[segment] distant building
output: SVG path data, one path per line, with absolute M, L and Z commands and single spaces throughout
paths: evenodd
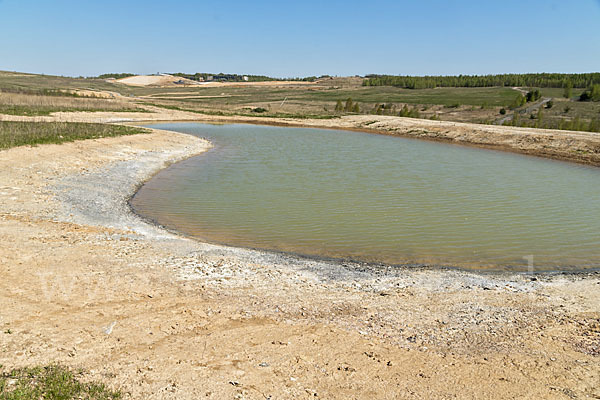
M 247 82 L 248 80 L 249 82 L 249 77 L 247 76 L 243 76 L 243 80 Z

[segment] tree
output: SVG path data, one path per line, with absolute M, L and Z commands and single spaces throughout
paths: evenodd
M 571 80 L 567 80 L 564 86 L 564 91 L 563 96 L 566 98 L 571 98 L 572 94 L 573 82 L 572 84 Z
M 541 94 L 539 90 L 537 89 L 530 91 L 526 94 L 526 101 L 528 102 L 537 101 L 540 97 L 541 99 Z
M 587 90 L 582 93 L 580 97 L 580 101 L 600 101 L 600 84 L 597 84 L 593 85 Z
M 355 103 L 352 110 L 355 113 L 360 113 L 360 108 L 358 103 Z
M 512 119 L 512 125 L 515 126 L 520 126 L 520 116 L 518 112 L 515 112 Z
M 548 109 L 552 108 L 554 103 L 552 102 L 554 101 L 550 100 L 546 103 L 545 107 Z
M 510 108 L 513 109 L 523 106 L 526 102 L 526 97 L 521 94 L 519 94 L 512 103 L 511 102 Z
M 341 100 L 338 100 L 335 107 L 335 111 L 341 112 L 342 110 L 343 112 L 343 105 Z
M 351 98 L 348 98 L 346 101 L 345 108 L 344 106 L 344 111 L 348 112 L 352 111 L 353 107 L 353 102 Z

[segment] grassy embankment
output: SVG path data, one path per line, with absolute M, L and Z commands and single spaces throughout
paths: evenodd
M 133 103 L 118 99 L 100 97 L 107 94 L 99 92 L 114 88 L 114 86 L 101 80 L 93 80 L 0 72 L 0 114 L 31 116 L 42 116 L 61 111 L 79 111 L 146 112 Z M 100 124 L 53 122 L 18 122 L 0 121 L 0 149 L 26 145 L 34 145 L 52 143 L 60 143 L 77 140 L 128 135 L 147 132 L 139 128 Z
M 337 79 L 308 86 L 271 87 L 253 86 L 190 88 L 134 88 L 136 95 L 143 96 L 145 103 L 165 108 L 217 115 L 236 115 L 299 118 L 332 118 L 347 114 L 374 114 L 419 117 L 461 122 L 500 124 L 518 113 L 522 124 L 530 126 L 548 127 L 570 129 L 576 129 L 590 126 L 591 121 L 600 117 L 600 104 L 596 102 L 582 102 L 577 100 L 584 89 L 575 87 L 571 97 L 564 98 L 562 88 L 541 88 L 542 96 L 552 99 L 552 107 L 542 109 L 543 126 L 539 126 L 537 109 L 531 110 L 532 102 L 516 108 L 509 107 L 522 92 L 507 87 L 410 89 L 387 86 L 364 87 L 352 80 Z M 359 112 L 336 111 L 336 102 L 341 101 L 344 105 L 349 97 L 359 108 Z M 410 113 L 401 111 L 406 107 Z
M 564 98 L 563 88 L 553 87 L 538 88 L 543 97 L 551 99 L 551 107 L 543 106 L 541 114 L 533 101 L 518 107 L 511 107 L 521 92 L 510 87 L 447 87 L 412 89 L 393 86 L 365 86 L 365 80 L 357 77 L 321 79 L 311 84 L 295 85 L 262 85 L 258 86 L 238 84 L 232 86 L 154 87 L 131 87 L 113 81 L 85 78 L 71 78 L 0 72 L 0 90 L 16 90 L 45 91 L 43 95 L 27 94 L 15 111 L 7 111 L 27 115 L 41 115 L 58 110 L 67 111 L 84 110 L 129 111 L 147 105 L 208 115 L 320 119 L 336 118 L 348 114 L 405 116 L 463 122 L 494 124 L 510 123 L 518 115 L 517 125 L 525 126 L 570 129 L 593 130 L 600 115 L 600 103 L 577 101 L 585 88 L 573 88 L 570 98 Z M 81 98 L 69 98 L 45 95 L 48 90 L 74 91 L 89 90 L 117 93 L 123 96 L 113 99 Z M 349 97 L 357 107 L 347 111 L 335 106 L 340 102 L 345 105 Z M 525 87 L 521 90 L 531 90 L 537 87 Z M 562 74 L 555 79 L 567 79 Z M 0 101 L 0 114 L 3 107 Z M 4 110 L 9 108 L 5 103 Z
M 4 149 L 26 145 L 33 145 L 54 143 L 55 144 L 72 141 L 86 139 L 94 139 L 106 137 L 111 137 L 143 133 L 148 132 L 141 128 L 115 125 L 84 123 L 44 122 L 22 122 L 0 121 L 0 149 Z
M 75 373 L 64 367 L 56 365 L 41 367 L 22 368 L 4 372 L 0 364 L 0 400 L 22 400 L 37 399 L 58 400 L 77 399 L 100 400 L 113 400 L 122 398 L 121 392 L 109 390 L 103 383 L 81 381 L 83 373 Z

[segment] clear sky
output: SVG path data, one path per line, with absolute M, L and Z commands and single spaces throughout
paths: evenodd
M 489 1 L 482 0 L 344 1 L 275 1 L 107 0 L 0 0 L 0 69 L 72 76 L 88 76 L 108 72 L 154 73 L 159 72 L 214 72 L 260 74 L 281 77 L 320 75 L 347 75 L 375 73 L 422 75 L 431 74 L 480 74 L 514 72 L 600 72 L 600 0 L 523 0 Z

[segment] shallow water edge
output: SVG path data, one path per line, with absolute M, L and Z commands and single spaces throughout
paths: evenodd
M 452 263 L 440 262 L 402 262 L 398 263 L 392 262 L 384 262 L 372 261 L 350 257 L 341 257 L 319 254 L 308 254 L 300 251 L 288 250 L 283 250 L 276 248 L 244 244 L 242 247 L 252 249 L 297 257 L 302 257 L 307 259 L 322 260 L 337 263 L 350 263 L 371 268 L 385 269 L 392 268 L 402 269 L 406 268 L 417 269 L 428 268 L 447 269 L 478 270 L 478 272 L 482 272 L 479 265 L 475 264 L 465 267 L 465 264 L 457 265 Z M 215 244 L 232 245 L 232 243 L 225 240 L 218 240 L 216 236 L 207 235 L 189 234 L 189 232 L 183 232 L 189 237 L 194 237 L 202 241 Z M 505 265 L 499 268 L 486 268 L 485 272 L 528 272 L 521 264 L 517 270 L 511 265 Z M 159 225 L 164 226 L 161 222 L 144 214 L 145 219 Z M 561 268 L 554 269 L 545 267 L 543 272 L 554 273 L 560 272 Z M 569 272 L 583 272 L 574 265 L 568 267 Z M 588 268 L 585 271 L 594 271 L 599 268 Z M 175 225 L 175 231 L 182 234 L 182 231 L 177 229 Z M 130 208 L 132 206 L 131 201 L 133 197 L 129 199 Z M 199 157 L 206 157 L 205 153 Z M 233 242 L 233 246 L 240 245 Z M 538 268 L 534 272 L 541 272 Z

